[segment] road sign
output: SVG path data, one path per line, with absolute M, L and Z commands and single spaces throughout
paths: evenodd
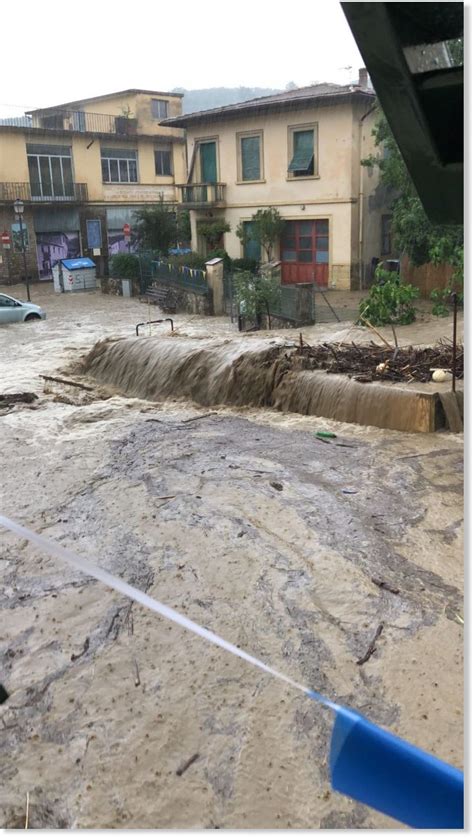
M 11 237 L 8 231 L 4 231 L 1 235 L 1 242 L 4 248 L 8 248 L 7 249 L 11 247 Z
M 123 233 L 125 237 L 126 237 L 130 236 L 131 232 L 131 228 L 129 224 L 127 223 L 123 225 Z

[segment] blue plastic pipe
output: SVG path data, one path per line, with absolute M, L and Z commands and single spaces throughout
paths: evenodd
M 462 772 L 375 725 L 353 710 L 338 706 L 331 740 L 330 759 L 331 780 L 333 789 L 390 816 L 411 827 L 427 829 L 462 829 L 464 821 L 463 802 L 464 785 Z

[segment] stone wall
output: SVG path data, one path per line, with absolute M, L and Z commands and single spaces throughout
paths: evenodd
M 167 289 L 171 291 L 176 301 L 176 311 L 182 313 L 195 314 L 208 316 L 213 314 L 212 298 L 210 294 L 201 294 L 188 289 L 184 290 L 159 281 L 155 279 L 149 288 Z M 101 293 L 122 296 L 122 278 L 103 277 L 101 280 Z M 145 294 L 141 294 L 139 280 L 132 280 L 132 296 L 145 298 Z

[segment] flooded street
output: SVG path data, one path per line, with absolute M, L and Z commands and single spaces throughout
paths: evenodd
M 63 377 L 101 338 L 134 337 L 136 324 L 148 319 L 148 307 L 138 301 L 89 293 L 68 298 L 45 286 L 33 289 L 32 298 L 47 310 L 47 321 L 1 327 L 2 393 L 34 391 L 39 400 L 2 414 L 3 514 L 71 549 L 294 678 L 456 766 L 463 766 L 463 438 L 459 433 L 411 434 L 256 407 L 201 407 L 174 394 L 127 397 L 88 378 L 89 391 L 41 379 L 41 375 Z M 30 828 L 398 828 L 396 822 L 331 791 L 327 760 L 332 718 L 329 710 L 104 587 L 2 530 L 0 576 L 2 682 L 10 697 L 2 706 L 1 826 L 23 828 L 28 792 Z M 189 338 L 222 344 L 239 336 L 229 319 L 176 315 L 174 346 Z M 368 330 L 337 322 L 304 329 L 304 340 L 370 341 Z M 450 320 L 427 321 L 397 330 L 400 344 L 427 343 L 450 333 Z M 296 341 L 299 329 L 242 336 L 254 349 Z M 358 666 L 380 624 L 384 626 L 371 659 Z M 315 431 L 333 431 L 337 438 L 321 443 Z M 197 753 L 198 757 L 180 777 L 176 771 Z M 151 334 L 166 335 L 169 325 L 164 323 Z

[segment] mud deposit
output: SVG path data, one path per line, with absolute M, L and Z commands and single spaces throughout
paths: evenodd
M 79 552 L 298 680 L 360 710 L 371 719 L 459 767 L 463 767 L 462 438 L 448 433 L 411 435 L 258 408 L 194 408 L 190 402 L 154 402 L 40 381 L 38 374 L 55 374 L 106 334 L 129 335 L 130 312 L 125 301 L 86 300 L 76 300 L 82 314 L 68 319 L 61 310 L 26 332 L 22 324 L 4 333 L 11 359 L 3 392 L 35 391 L 39 397 L 33 404 L 18 404 L 2 416 L 2 513 Z M 28 793 L 30 828 L 396 828 L 398 824 L 329 790 L 327 758 L 332 714 L 310 700 L 143 609 L 2 531 L 0 562 L 0 679 L 10 696 L 0 707 L 0 826 L 24 828 Z M 362 667 L 357 665 L 383 621 L 376 652 Z M 338 437 L 325 444 L 313 437 L 316 430 L 332 430 Z M 199 755 L 181 775 L 176 774 L 195 754 Z M 371 580 L 384 580 L 397 594 Z

